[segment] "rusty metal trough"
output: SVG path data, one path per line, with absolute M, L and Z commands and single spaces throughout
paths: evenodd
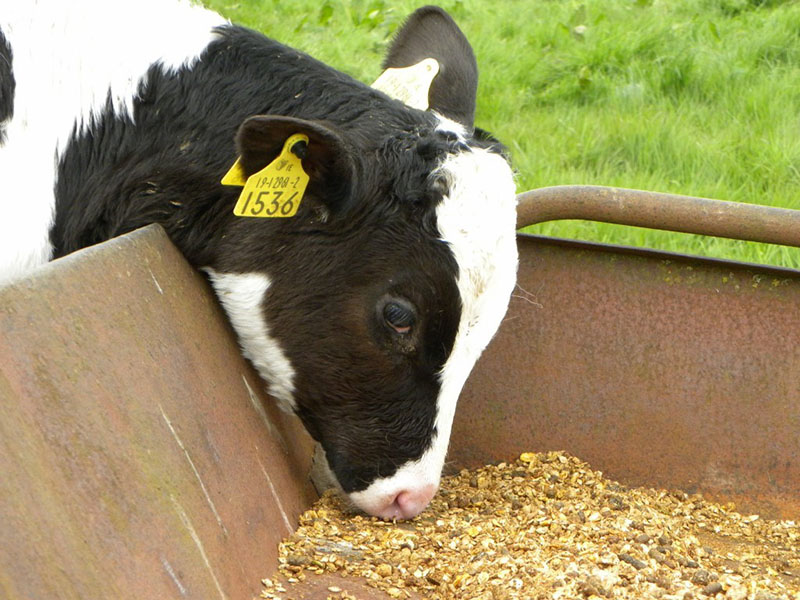
M 276 410 L 252 368 L 240 357 L 232 334 L 204 279 L 192 270 L 158 227 L 151 227 L 56 261 L 0 290 L 0 598 L 248 598 L 258 595 L 260 580 L 275 570 L 277 542 L 295 528 L 298 516 L 317 496 L 308 479 L 313 444 L 295 419 Z M 519 284 L 503 326 L 474 371 L 461 398 L 448 459 L 453 469 L 509 459 L 524 451 L 565 449 L 624 483 L 699 491 L 771 517 L 800 518 L 800 277 L 799 271 L 521 235 Z M 583 218 L 800 246 L 800 212 L 616 189 L 579 187 L 538 190 L 520 195 L 519 226 L 556 218 Z M 322 579 L 296 591 L 297 597 L 318 598 L 328 582 Z M 370 588 L 363 597 L 385 597 Z

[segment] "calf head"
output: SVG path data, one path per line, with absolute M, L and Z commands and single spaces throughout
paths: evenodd
M 411 518 L 423 510 L 437 489 L 448 444 L 457 399 L 470 370 L 502 320 L 516 276 L 515 189 L 511 169 L 494 143 L 472 128 L 477 72 L 470 47 L 451 19 L 439 9 L 426 8 L 416 12 L 397 36 L 385 67 L 404 67 L 433 56 L 441 67 L 429 93 L 430 111 L 411 110 L 371 90 L 362 90 L 366 97 L 382 101 L 386 113 L 373 113 L 349 127 L 291 117 L 254 116 L 242 125 L 237 141 L 245 174 L 252 174 L 276 157 L 288 136 L 301 132 L 310 138 L 302 164 L 311 179 L 297 216 L 287 219 L 234 219 L 226 230 L 214 263 L 206 270 L 236 330 L 245 353 L 268 382 L 271 394 L 300 417 L 310 433 L 321 445 L 338 486 L 359 509 L 384 518 Z

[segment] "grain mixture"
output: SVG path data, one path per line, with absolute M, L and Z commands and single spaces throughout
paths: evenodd
M 408 522 L 390 523 L 351 513 L 335 493 L 327 493 L 301 517 L 299 529 L 280 546 L 280 573 L 290 581 L 304 580 L 307 573 L 337 573 L 360 578 L 394 598 L 408 598 L 410 592 L 429 599 L 551 599 L 614 598 L 681 600 L 710 598 L 737 600 L 800 600 L 800 527 L 792 521 L 769 521 L 736 513 L 731 505 L 721 506 L 681 492 L 624 487 L 565 453 L 525 454 L 512 464 L 490 466 L 444 478 L 440 491 L 425 513 Z M 281 583 L 267 578 L 262 598 L 289 600 Z

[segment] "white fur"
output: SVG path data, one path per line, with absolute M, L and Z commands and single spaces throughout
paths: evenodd
M 498 329 L 506 312 L 516 280 L 518 257 L 516 241 L 516 187 L 510 166 L 500 155 L 483 150 L 475 150 L 450 157 L 441 168 L 450 181 L 450 194 L 436 210 L 440 233 L 454 254 L 460 271 L 457 283 L 462 301 L 462 314 L 453 350 L 441 373 L 442 388 L 439 396 L 436 426 L 438 434 L 423 461 L 430 454 L 440 470 L 446 454 L 457 401 L 463 386 L 474 365 Z
M 214 37 L 212 28 L 227 22 L 217 14 L 184 1 L 144 0 L 133 2 L 118 0 L 10 0 L 1 4 L 0 28 L 12 48 L 15 82 L 14 113 L 6 128 L 7 140 L 0 150 L 0 281 L 16 276 L 50 259 L 52 250 L 48 237 L 54 216 L 54 190 L 58 162 L 75 130 L 86 131 L 101 114 L 110 95 L 116 115 L 130 117 L 140 79 L 152 64 L 160 63 L 166 71 L 190 66 Z
M 263 301 L 271 282 L 266 275 L 259 273 L 236 274 L 232 273 L 221 273 L 206 267 L 211 283 L 237 334 L 243 353 L 255 366 L 268 385 L 269 392 L 279 403 L 282 409 L 292 413 L 295 408 L 294 393 L 295 371 L 277 340 L 271 336 L 263 314 Z
M 450 185 L 450 192 L 437 209 L 437 219 L 442 238 L 450 247 L 457 261 L 460 271 L 457 284 L 463 304 L 461 318 L 453 350 L 441 373 L 441 389 L 437 403 L 436 434 L 430 447 L 418 461 L 405 464 L 391 477 L 376 480 L 366 490 L 349 495 L 351 500 L 361 509 L 373 512 L 387 503 L 400 491 L 438 485 L 447 450 L 457 402 L 463 386 L 476 361 L 497 330 L 506 312 L 511 293 L 515 284 L 518 258 L 515 233 L 516 215 L 516 198 L 513 174 L 508 164 L 502 157 L 484 150 L 472 150 L 449 156 L 440 168 Z M 459 124 L 442 123 L 442 128 L 458 132 Z
M 464 143 L 466 142 L 467 132 L 465 126 L 455 121 L 433 111 L 439 121 L 435 131 L 453 133 L 457 136 L 458 140 Z

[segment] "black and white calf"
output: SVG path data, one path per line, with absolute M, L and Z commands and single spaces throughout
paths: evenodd
M 238 335 L 243 352 L 261 372 L 273 397 L 298 415 L 322 448 L 338 484 L 357 507 L 384 518 L 410 518 L 424 509 L 438 487 L 458 397 L 470 370 L 502 320 L 516 275 L 515 188 L 511 169 L 493 139 L 473 126 L 477 72 L 471 48 L 456 25 L 442 10 L 428 7 L 413 13 L 391 47 L 384 67 L 404 67 L 434 57 L 440 67 L 428 94 L 429 110 L 418 110 L 255 32 L 232 25 L 210 11 L 175 0 L 150 0 L 137 2 L 30 0 L 7 3 L 0 17 L 0 279 L 10 279 L 46 261 L 150 223 L 160 223 L 191 263 L 206 272 Z M 247 177 L 274 160 L 291 134 L 309 137 L 301 163 L 311 179 L 296 216 L 289 218 L 246 218 L 232 214 L 241 189 L 219 184 L 238 155 Z

